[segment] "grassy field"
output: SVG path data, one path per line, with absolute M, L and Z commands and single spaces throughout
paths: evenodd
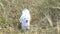
M 60 34 L 60 0 L 0 0 L 0 34 Z M 30 10 L 32 20 L 31 18 L 31 27 L 30 25 L 31 29 L 28 31 L 21 31 L 20 27 L 21 29 L 20 24 L 20 23 L 19 19 L 21 15 L 21 13 L 24 8 L 26 8 Z

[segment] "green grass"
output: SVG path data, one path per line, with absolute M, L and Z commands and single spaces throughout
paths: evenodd
M 6 22 L 5 18 L 1 18 L 0 23 L 1 26 L 4 26 L 5 22 L 6 24 L 5 20 Z
M 60 34 L 60 0 L 0 0 L 0 34 Z M 28 8 L 30 11 L 32 20 L 31 21 L 31 29 L 29 31 L 25 31 L 21 32 L 20 25 L 21 25 L 19 19 L 21 15 L 21 13 L 24 8 Z M 51 20 L 53 24 L 53 27 L 50 26 L 50 22 L 48 20 L 49 17 L 49 20 Z M 48 18 L 46 18 L 47 16 Z M 45 17 L 45 15 L 46 15 L 46 16 Z

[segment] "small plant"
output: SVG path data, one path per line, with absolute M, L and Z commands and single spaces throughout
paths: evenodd
M 3 27 L 4 26 L 6 21 L 5 18 L 1 18 L 0 21 L 0 26 Z

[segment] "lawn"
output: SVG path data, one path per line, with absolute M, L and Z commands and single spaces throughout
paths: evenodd
M 0 34 L 60 34 L 60 0 L 0 0 Z M 29 9 L 29 10 L 31 14 L 31 19 L 32 17 L 31 22 L 30 24 L 32 25 L 30 25 L 31 29 L 27 31 L 21 31 L 21 27 L 20 24 L 21 26 L 19 19 L 22 13 L 21 13 L 24 8 L 25 10 L 25 8 Z

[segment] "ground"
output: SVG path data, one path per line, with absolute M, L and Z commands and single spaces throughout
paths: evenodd
M 60 0 L 0 0 L 0 34 L 60 34 Z M 21 26 L 19 19 L 22 13 L 21 13 L 24 8 L 26 8 L 30 10 L 32 20 L 31 18 L 31 27 L 30 25 L 31 29 L 27 31 L 21 31 L 21 27 L 20 24 Z M 52 24 L 54 26 L 51 26 L 51 22 Z

